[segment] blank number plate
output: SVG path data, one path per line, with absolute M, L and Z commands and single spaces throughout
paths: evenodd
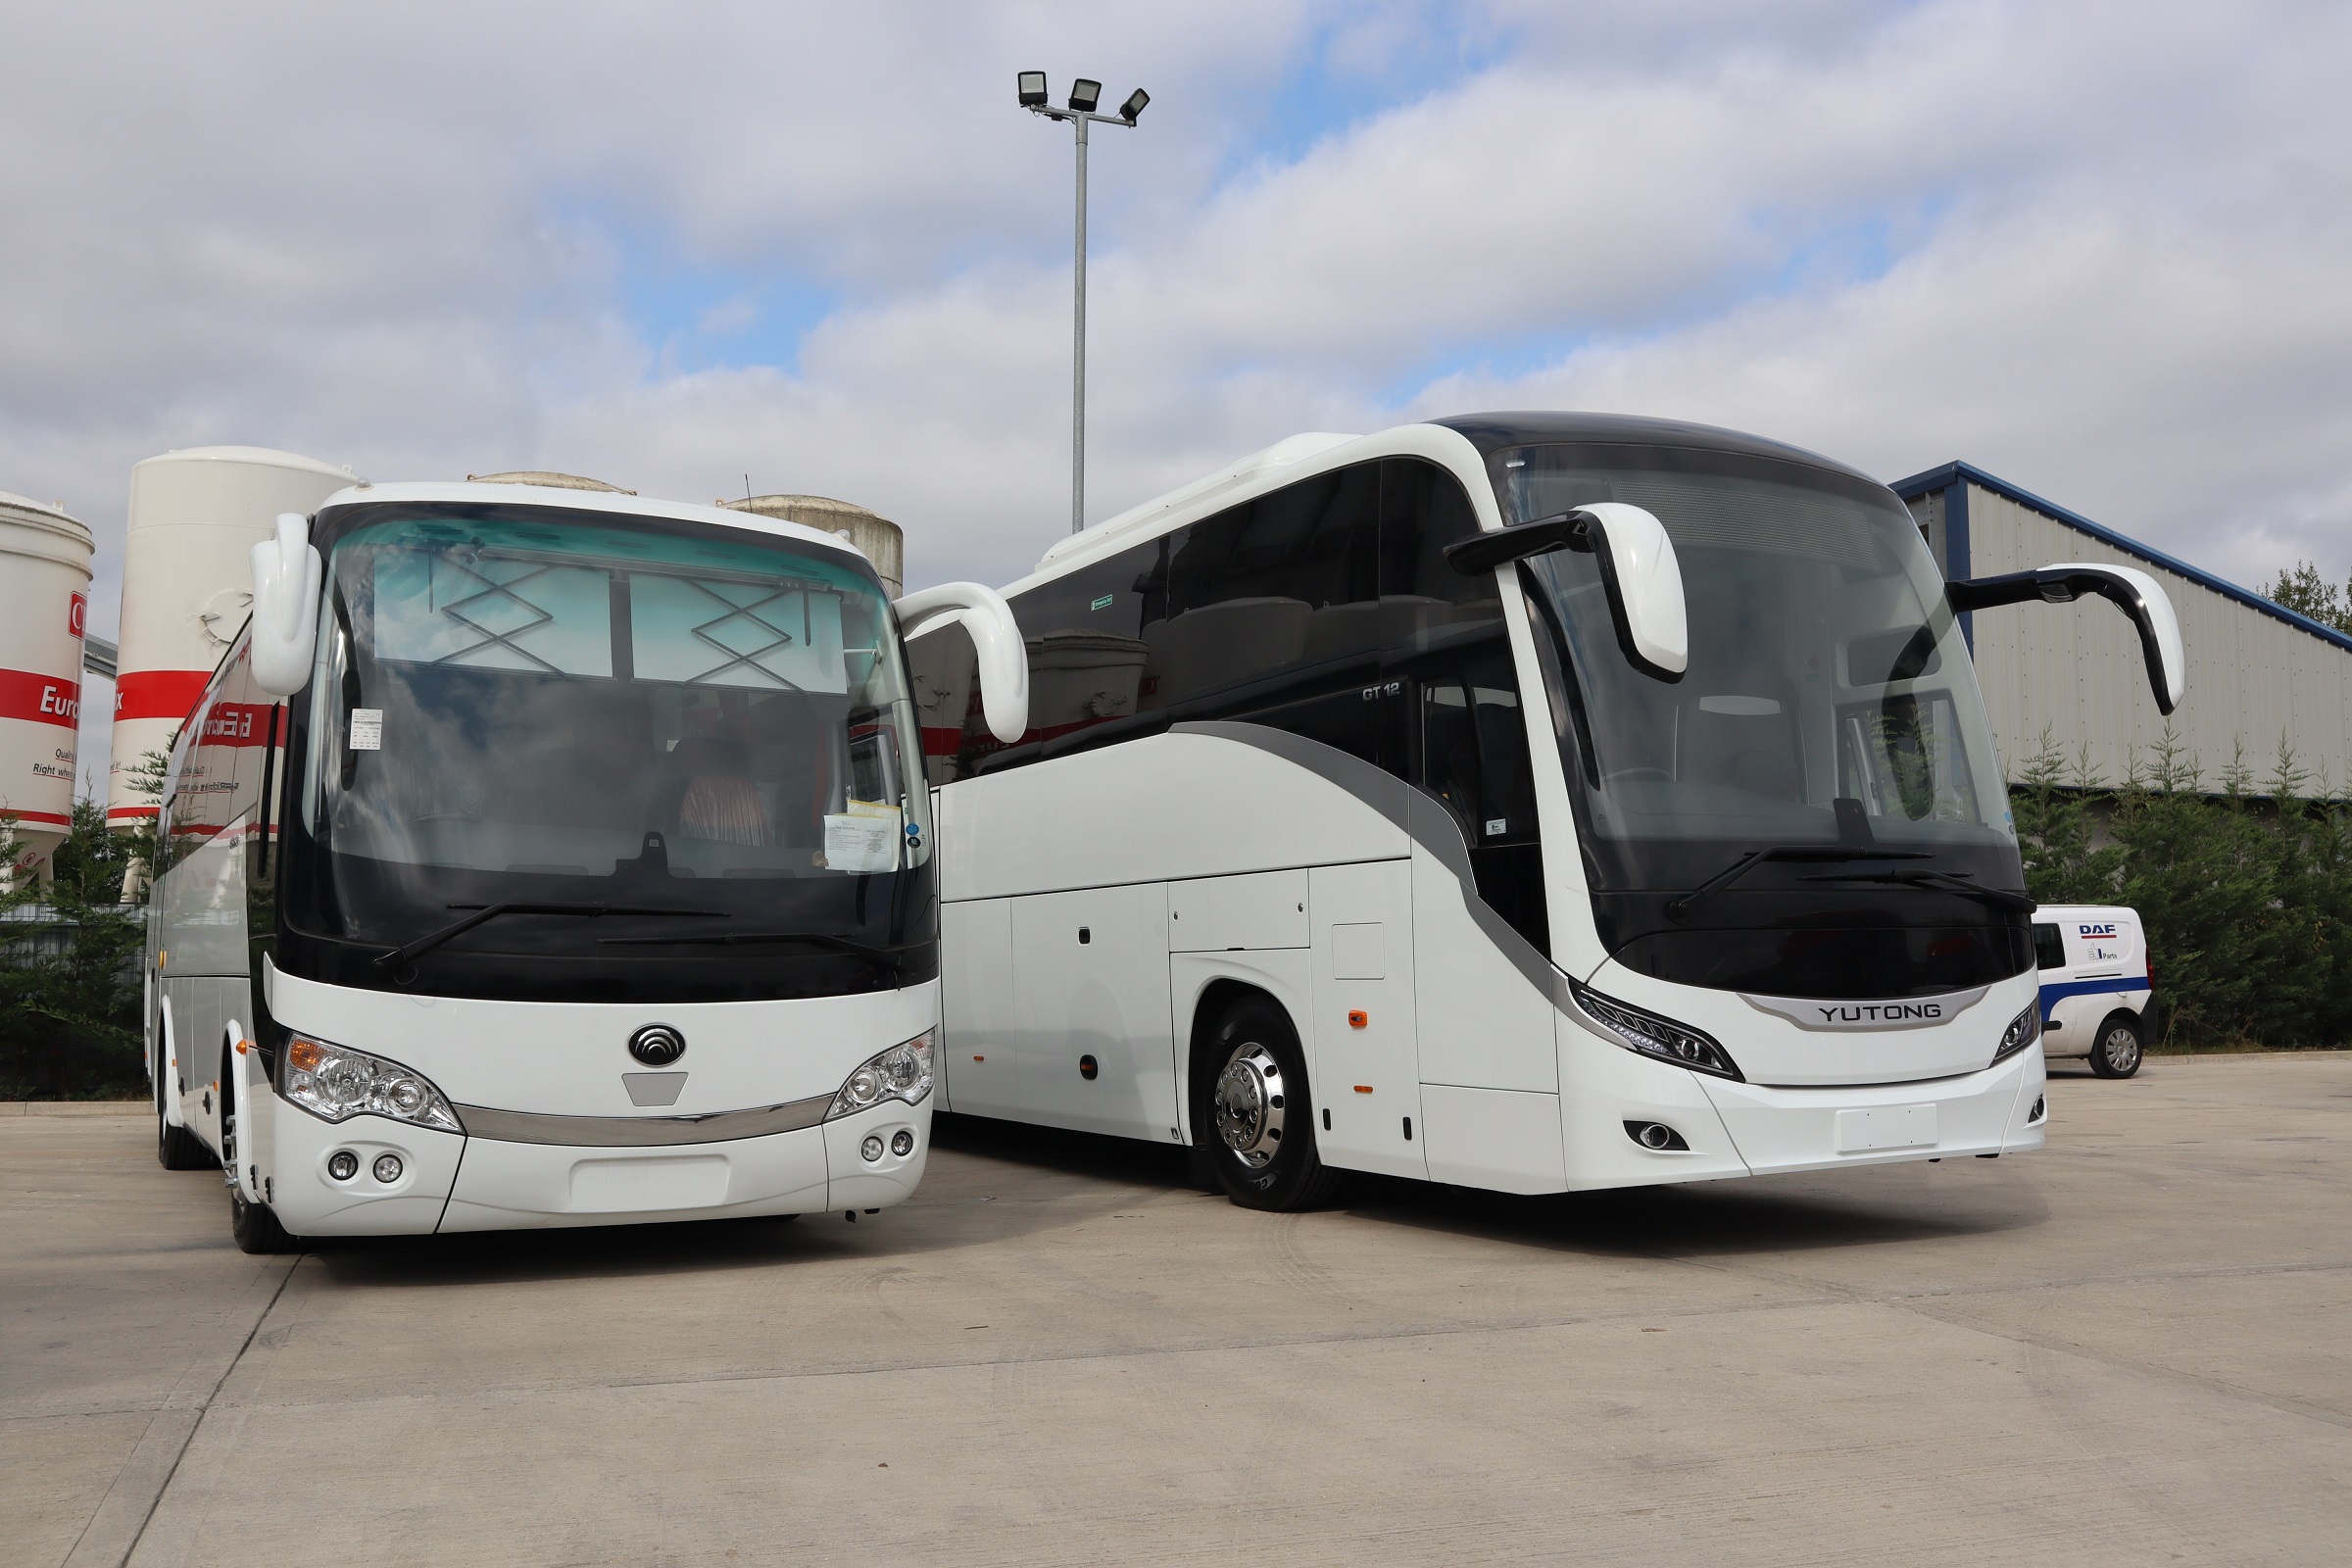
M 1937 1142 L 1936 1106 L 1930 1104 L 1908 1106 L 1852 1108 L 1837 1112 L 1838 1145 L 1839 1153 L 1935 1146 Z

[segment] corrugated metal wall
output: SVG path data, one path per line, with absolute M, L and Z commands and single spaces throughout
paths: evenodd
M 2158 578 L 2180 614 L 2187 663 L 2186 695 L 2171 723 L 2212 789 L 2241 745 L 2258 792 L 2267 792 L 2282 737 L 2291 743 L 2297 763 L 2311 774 L 2301 793 L 2352 794 L 2352 653 L 2186 577 L 2125 552 L 2016 500 L 1968 483 L 1969 575 L 1983 577 L 2070 561 L 2132 565 Z M 2123 613 L 2103 599 L 2065 606 L 2028 604 L 1975 612 L 1976 664 L 1998 746 L 2012 780 L 2037 749 L 2045 727 L 2070 760 L 2086 745 L 2092 772 L 2108 783 L 2123 780 L 2136 756 L 2145 762 L 2166 725 L 2151 697 L 2135 631 Z M 1937 491 L 1912 504 L 1939 560 L 1944 559 L 1943 495 Z

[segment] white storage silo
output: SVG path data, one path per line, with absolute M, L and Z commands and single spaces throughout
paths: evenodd
M 895 599 L 903 594 L 903 532 L 899 525 L 858 505 L 820 496 L 778 494 L 716 502 L 720 507 L 798 523 L 843 536 L 870 559 L 887 591 Z
M 0 868 L 0 882 L 17 886 L 26 874 L 39 875 L 70 828 L 75 770 L 81 668 L 93 542 L 89 529 L 58 507 L 0 492 L 0 810 L 12 815 L 20 858 Z
M 108 821 L 124 827 L 155 813 L 156 803 L 133 786 L 145 754 L 163 752 L 246 618 L 250 602 L 250 546 L 271 535 L 278 513 L 312 514 L 330 495 L 357 482 L 351 470 L 287 452 L 246 447 L 210 447 L 174 451 L 139 462 L 131 470 L 108 808 Z

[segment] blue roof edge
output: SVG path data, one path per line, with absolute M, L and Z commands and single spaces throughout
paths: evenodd
M 1890 486 L 1904 501 L 1914 501 L 1931 492 L 1942 490 L 1963 479 L 2001 497 L 2035 510 L 2109 546 L 2180 575 L 2348 652 L 2352 652 L 2352 637 L 2288 610 L 2246 589 L 2037 496 L 1961 460 L 1893 482 Z

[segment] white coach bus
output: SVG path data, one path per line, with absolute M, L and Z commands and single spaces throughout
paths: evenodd
M 2138 622 L 2160 707 L 2180 699 L 2180 635 L 2161 589 L 2132 569 L 2072 565 L 1947 585 L 1901 502 L 1880 482 L 1819 456 L 1721 429 L 1624 417 L 1518 413 L 1444 419 L 1365 437 L 1300 436 L 1055 545 L 1034 574 L 1004 590 L 1028 648 L 1032 727 L 1012 746 L 991 737 L 977 650 L 949 625 L 907 628 L 942 844 L 943 1109 L 1194 1146 L 1239 1203 L 1282 1209 L 1317 1202 L 1351 1169 L 1531 1194 L 2009 1152 L 2041 1145 L 2045 1106 L 2031 903 L 1959 613 L 2026 600 L 2108 596 Z
M 507 484 L 402 484 L 345 489 L 254 550 L 255 611 L 184 725 L 169 762 L 150 921 L 150 1042 L 163 1163 L 224 1168 L 236 1240 L 248 1250 L 280 1250 L 304 1238 L 881 1208 L 909 1194 L 927 1157 L 937 1018 L 936 850 L 894 612 L 868 560 L 832 535 L 723 510 Z M 900 601 L 906 613 L 956 611 L 999 662 L 1001 732 L 1020 734 L 1025 673 L 1001 599 L 965 584 Z

